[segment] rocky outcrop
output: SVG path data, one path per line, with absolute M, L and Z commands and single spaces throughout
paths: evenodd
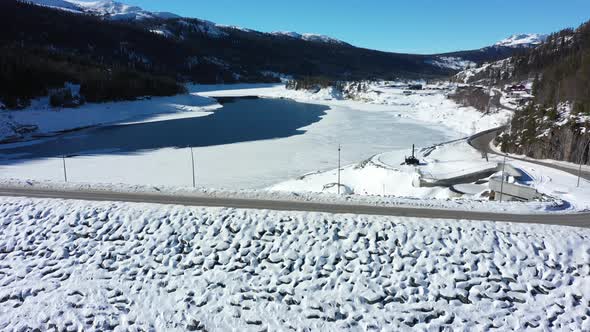
M 527 139 L 517 132 L 512 132 L 506 133 L 499 138 L 499 143 L 501 143 L 502 151 L 510 153 L 526 155 L 526 156 L 537 159 L 549 159 L 565 161 L 576 163 L 583 162 L 583 164 L 590 165 L 590 157 L 588 149 L 588 145 L 590 141 L 590 132 L 581 133 L 579 126 L 562 126 L 548 129 L 542 134 L 538 135 L 531 139 Z

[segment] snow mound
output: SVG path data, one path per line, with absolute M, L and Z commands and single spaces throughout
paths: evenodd
M 513 48 L 522 47 L 526 48 L 535 46 L 540 44 L 544 42 L 549 36 L 545 34 L 516 34 L 511 36 L 496 43 L 494 46 L 513 47 Z
M 141 204 L 0 198 L 0 283 L 0 327 L 4 330 L 54 330 L 255 331 L 311 330 L 317 331 L 369 330 L 486 330 L 493 326 L 500 330 L 524 329 L 590 331 L 590 321 L 586 303 L 590 302 L 590 231 L 583 229 L 484 222 L 434 220 L 295 212 L 279 212 L 216 208 L 196 208 Z

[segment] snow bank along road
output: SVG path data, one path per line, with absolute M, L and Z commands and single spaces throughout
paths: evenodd
M 249 199 L 241 198 L 223 198 L 200 196 L 181 196 L 169 194 L 141 193 L 129 193 L 81 191 L 70 191 L 63 189 L 50 189 L 0 188 L 0 196 L 42 198 L 51 198 L 94 201 L 112 201 L 146 203 L 168 204 L 190 206 L 242 208 L 247 209 L 260 209 L 282 211 L 298 211 L 321 212 L 341 214 L 356 214 L 411 217 L 446 219 L 459 219 L 514 222 L 525 223 L 549 224 L 590 228 L 590 213 L 564 214 L 520 214 L 498 213 L 405 207 L 401 206 L 391 207 L 364 205 L 342 204 L 334 204 L 311 202 Z
M 570 227 L 442 220 L 425 220 L 413 218 L 175 206 L 169 205 L 72 201 L 50 199 L 0 198 L 0 331 L 58 330 L 63 331 L 378 331 L 485 331 L 489 330 L 590 331 L 590 230 Z

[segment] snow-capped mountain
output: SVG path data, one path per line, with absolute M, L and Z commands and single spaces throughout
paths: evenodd
M 286 31 L 278 31 L 270 33 L 277 36 L 283 36 L 307 41 L 318 42 L 337 44 L 347 44 L 340 40 L 324 35 L 308 33 L 300 34 L 296 32 Z
M 516 34 L 511 36 L 496 43 L 494 46 L 510 47 L 517 48 L 526 48 L 533 47 L 542 43 L 547 39 L 548 35 L 542 34 Z
M 164 12 L 153 12 L 147 11 L 137 6 L 128 5 L 123 3 L 111 0 L 97 0 L 93 1 L 83 0 L 27 0 L 27 2 L 43 6 L 74 12 L 90 14 L 100 16 L 114 20 L 135 20 L 159 18 L 164 19 L 176 18 L 180 19 L 182 17 L 172 13 Z M 303 34 L 292 32 L 281 31 L 269 33 L 276 36 L 281 36 L 313 42 L 318 42 L 334 44 L 347 45 L 343 41 L 324 35 L 308 33 Z M 207 23 L 207 33 L 217 37 L 226 35 L 219 29 L 234 29 L 249 32 L 253 32 L 253 30 L 233 26 L 219 25 L 212 22 L 201 21 Z M 150 29 L 154 32 L 166 36 L 170 34 L 164 29 Z M 216 33 L 208 33 L 212 31 Z
M 111 0 L 84 1 L 80 0 L 29 0 L 29 2 L 43 6 L 55 8 L 69 11 L 89 14 L 107 17 L 114 20 L 135 20 L 155 18 L 161 18 L 165 19 L 172 18 L 180 18 L 180 16 L 166 12 L 153 12 L 147 11 L 139 7 L 129 5 Z

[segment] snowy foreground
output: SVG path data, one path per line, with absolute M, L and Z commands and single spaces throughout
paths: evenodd
M 207 330 L 212 331 L 311 330 L 440 330 L 537 329 L 590 330 L 590 231 L 576 228 L 480 222 L 245 210 L 218 208 L 192 208 L 143 204 L 1 198 L 0 206 L 0 330 L 60 329 L 73 330 Z

